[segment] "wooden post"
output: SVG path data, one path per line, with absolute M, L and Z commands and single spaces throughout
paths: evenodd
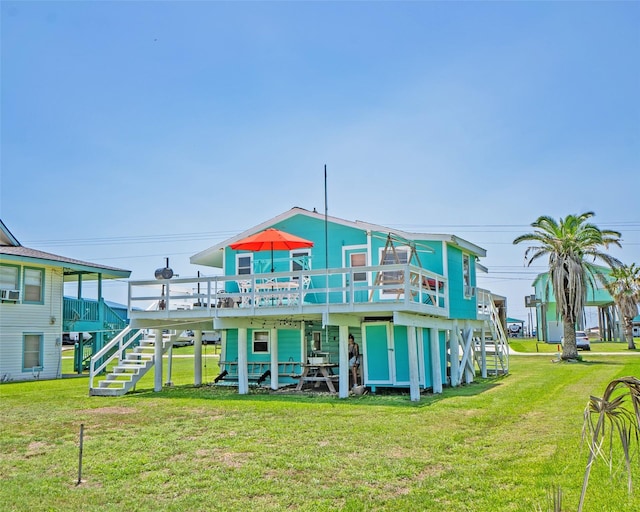
M 407 326 L 408 334 L 408 347 L 410 394 L 411 401 L 420 401 L 419 377 L 418 360 L 418 355 L 416 333 L 416 327 L 411 326 Z
M 349 327 L 345 325 L 341 325 L 339 328 L 339 398 L 347 398 L 349 395 L 349 375 L 350 373 L 348 351 L 348 343 Z
M 459 359 L 459 331 L 458 322 L 454 321 L 453 327 L 450 338 L 450 351 L 449 355 L 451 372 L 450 376 L 451 380 L 450 385 L 454 387 L 458 386 L 460 382 Z
M 464 337 L 463 341 L 466 358 L 465 366 L 463 369 L 466 385 L 473 382 L 475 374 L 474 359 L 473 333 L 473 331 L 468 321 L 465 322 Z
M 443 384 L 441 366 L 441 359 L 438 329 L 432 327 L 430 330 L 430 343 L 431 361 L 432 381 L 433 393 L 442 393 L 443 389 Z
M 82 473 L 83 451 L 83 446 L 84 428 L 84 424 L 80 425 L 79 448 L 79 460 L 78 475 L 78 479 L 76 485 L 76 486 L 81 484 L 82 479 Z
M 248 349 L 247 346 L 248 332 L 247 328 L 238 328 L 238 390 L 239 394 L 248 394 L 249 389 L 248 384 L 248 378 L 247 353 Z
M 202 385 L 202 332 L 199 328 L 198 330 L 194 331 L 194 385 L 198 386 Z
M 278 343 L 278 331 L 276 328 L 272 328 L 270 332 L 270 346 L 271 354 L 270 363 L 271 378 L 270 376 L 271 388 L 273 390 L 277 390 L 279 386 Z
M 482 378 L 487 378 L 486 352 L 486 341 L 485 343 L 486 331 L 484 322 L 481 331 L 481 374 Z M 497 351 L 497 340 L 494 340 L 494 345 L 495 349 L 493 350 Z
M 163 336 L 162 329 L 155 329 L 154 363 L 154 391 L 158 392 L 162 390 L 162 383 L 163 363 L 162 359 L 163 347 Z
M 172 341 L 169 347 L 168 354 L 167 376 L 167 380 L 166 385 L 168 386 L 172 386 L 172 360 L 173 344 Z

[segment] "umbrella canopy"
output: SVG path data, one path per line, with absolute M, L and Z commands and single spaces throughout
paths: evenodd
M 273 250 L 290 250 L 302 248 L 308 248 L 313 246 L 313 242 L 280 230 L 273 228 L 268 229 L 240 240 L 229 245 L 230 248 L 236 250 L 246 250 L 256 252 L 270 250 L 272 263 L 270 271 L 274 272 L 273 257 Z

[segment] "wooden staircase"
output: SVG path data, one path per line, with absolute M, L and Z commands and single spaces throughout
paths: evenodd
M 122 396 L 135 387 L 137 383 L 155 364 L 155 349 L 157 340 L 153 338 L 142 338 L 142 331 L 132 329 L 128 327 L 91 358 L 90 368 L 89 391 L 90 396 Z M 172 344 L 173 340 L 171 336 L 167 336 L 158 341 L 163 345 L 160 353 L 164 354 Z
M 486 374 L 495 376 L 508 374 L 509 370 L 509 349 L 508 340 L 502 324 L 500 321 L 498 309 L 492 299 L 489 302 L 489 317 L 485 322 L 485 362 Z M 475 339 L 474 360 L 481 371 L 483 363 L 481 352 L 481 332 Z

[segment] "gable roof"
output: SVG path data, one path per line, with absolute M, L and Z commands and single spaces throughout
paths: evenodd
M 0 220 L 0 246 L 10 245 L 13 246 L 19 246 L 20 244 L 17 239 L 13 236 L 1 219 Z
M 311 211 L 298 207 L 293 207 L 288 211 L 270 219 L 190 257 L 190 263 L 221 268 L 224 248 L 237 241 L 297 215 L 302 215 L 325 222 L 325 215 L 316 211 Z M 432 241 L 442 241 L 459 247 L 480 257 L 486 256 L 486 250 L 455 235 L 439 234 L 413 233 L 361 221 L 350 221 L 336 217 L 327 216 L 327 222 L 366 231 L 388 233 L 407 240 L 415 241 L 419 240 Z
M 106 266 L 66 257 L 29 248 L 22 246 L 18 241 L 10 232 L 4 223 L 0 219 L 0 261 L 4 262 L 25 263 L 23 262 L 44 264 L 57 267 L 63 267 L 65 275 L 90 274 L 102 274 L 103 277 L 108 279 L 119 278 L 126 278 L 130 277 L 131 271 L 114 267 Z

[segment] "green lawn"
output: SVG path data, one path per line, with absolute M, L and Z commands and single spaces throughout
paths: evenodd
M 582 413 L 590 394 L 601 395 L 610 379 L 627 375 L 640 375 L 640 356 L 597 356 L 585 353 L 583 363 L 552 363 L 552 357 L 512 356 L 510 376 L 448 390 L 437 396 L 425 394 L 419 403 L 410 402 L 407 394 L 370 395 L 343 400 L 327 395 L 275 393 L 255 390 L 245 397 L 221 387 L 190 388 L 193 360 L 187 356 L 173 360 L 173 388 L 153 394 L 153 374 L 145 377 L 136 392 L 120 398 L 88 397 L 86 378 L 0 385 L 0 511 L 62 510 L 67 511 L 303 510 L 394 511 L 517 511 L 548 510 L 547 495 L 558 485 L 564 492 L 564 510 L 576 510 L 587 454 L 581 443 Z M 640 511 L 640 493 L 628 497 L 624 475 L 617 466 L 613 474 L 599 461 L 592 472 L 585 511 Z M 77 487 L 78 435 L 81 423 L 85 426 L 83 483 Z M 208 382 L 218 373 L 214 356 L 209 352 L 204 373 Z M 640 468 L 636 460 L 634 482 L 640 486 Z M 186 355 L 189 348 L 174 351 Z
M 559 351 L 559 343 L 553 343 L 537 342 L 537 340 L 532 338 L 509 338 L 509 344 L 511 349 L 517 352 L 524 353 L 542 352 L 555 353 Z M 606 342 L 590 340 L 591 351 L 596 352 L 628 352 L 627 344 L 620 342 Z M 636 346 L 640 348 L 640 338 L 634 338 Z M 580 351 L 579 354 L 587 354 L 589 353 Z

